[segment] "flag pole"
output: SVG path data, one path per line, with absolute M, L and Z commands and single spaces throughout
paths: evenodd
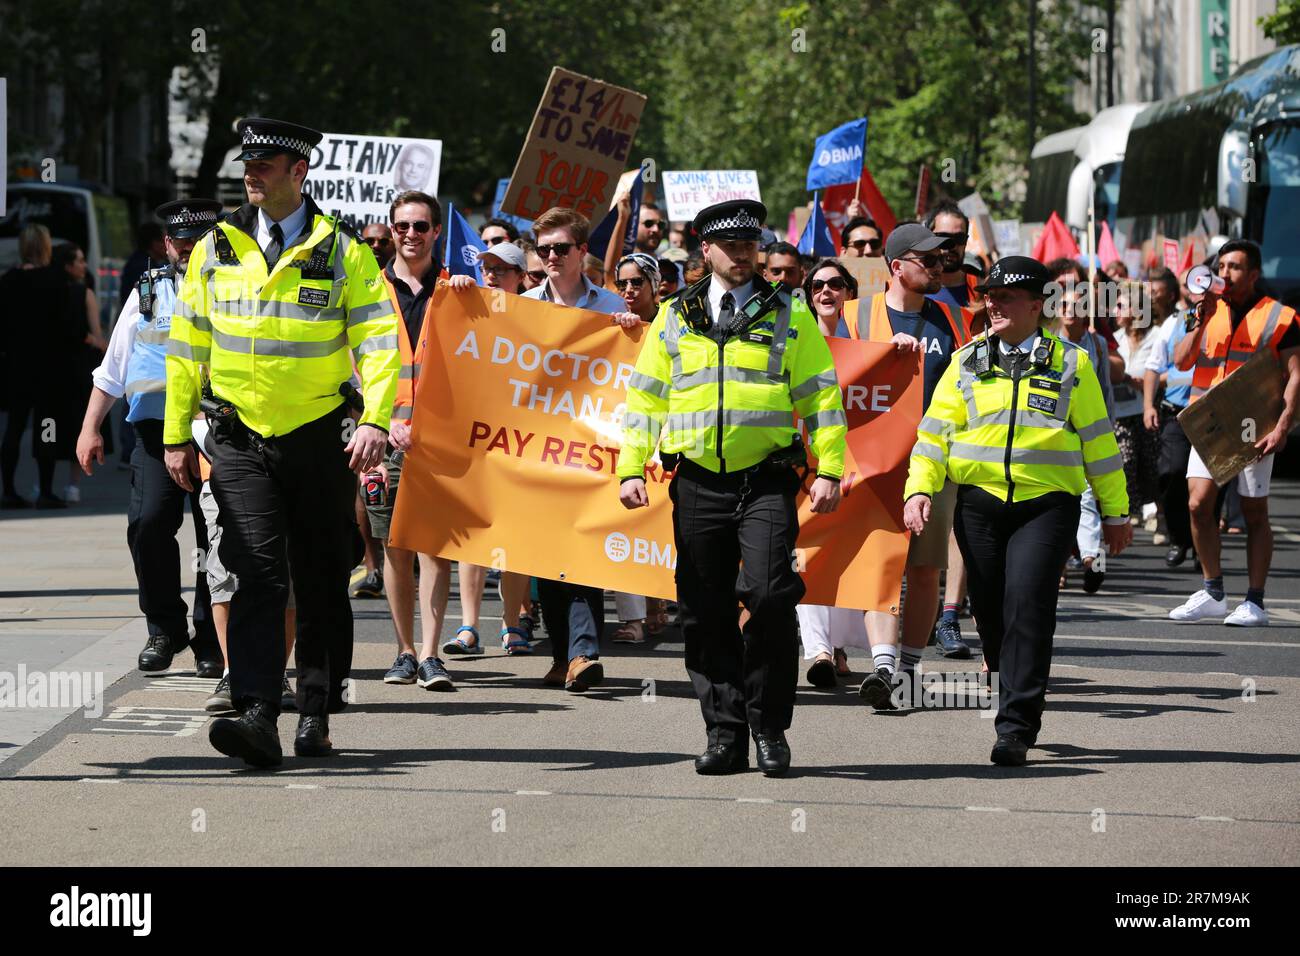
M 865 165 L 866 139 L 866 130 L 864 125 L 864 133 L 862 151 L 862 168 L 860 171 L 855 184 L 855 190 L 854 201 L 856 202 L 860 200 L 861 181 L 866 168 Z
M 1089 191 L 1086 247 L 1088 258 L 1089 308 L 1089 331 L 1096 333 L 1096 308 L 1095 295 L 1096 272 L 1095 203 L 1095 188 Z

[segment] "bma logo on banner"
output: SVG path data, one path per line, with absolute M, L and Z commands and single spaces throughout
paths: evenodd
M 848 149 L 835 148 L 831 149 L 823 149 L 818 155 L 818 165 L 824 167 L 835 164 L 861 160 L 863 156 L 862 148 L 856 145 Z
M 470 245 L 465 245 L 461 247 L 462 259 L 466 265 L 472 268 L 478 264 L 478 250 L 474 247 Z
M 627 535 L 620 532 L 611 532 L 604 541 L 604 553 L 610 561 L 621 564 L 630 559 L 634 564 L 658 566 L 675 569 L 676 563 L 671 544 L 660 545 L 659 543 L 638 537 L 629 539 Z

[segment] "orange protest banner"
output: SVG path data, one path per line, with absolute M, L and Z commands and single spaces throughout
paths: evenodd
M 626 390 L 647 326 L 628 333 L 612 325 L 608 316 L 476 288 L 457 292 L 444 285 L 434 293 L 428 340 L 415 401 L 413 444 L 404 464 L 391 535 L 395 546 L 536 576 L 657 597 L 675 598 L 673 571 L 676 565 L 667 477 L 653 460 L 646 475 L 651 507 L 628 512 L 619 504 L 615 471 L 621 440 Z M 832 339 L 850 427 L 843 503 L 836 514 L 810 516 L 804 495 L 797 562 L 805 572 L 809 602 L 896 611 L 907 545 L 900 517 L 906 466 L 921 411 L 921 383 L 917 357 L 899 358 L 890 346 Z
M 596 225 L 610 208 L 619 177 L 629 162 L 631 148 L 647 100 L 643 94 L 555 66 L 552 71 L 501 204 L 501 211 L 530 221 L 555 205 L 572 208 Z

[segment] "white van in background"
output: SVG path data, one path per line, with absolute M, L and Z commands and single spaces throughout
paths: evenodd
M 22 181 L 7 184 L 7 215 L 0 219 L 0 273 L 19 263 L 18 237 L 22 229 L 31 222 L 45 225 L 50 231 L 54 245 L 71 240 L 84 250 L 100 307 L 101 320 L 106 335 L 116 316 L 121 269 L 132 250 L 132 237 L 126 201 L 121 198 L 87 188 Z

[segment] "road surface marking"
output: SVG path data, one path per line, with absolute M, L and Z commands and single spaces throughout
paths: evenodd
M 1001 807 L 971 806 L 967 806 L 964 810 L 976 812 L 1003 812 L 1008 813 L 1010 812 L 1009 808 Z
M 1056 635 L 1053 640 L 1060 641 L 1119 642 L 1130 643 L 1181 644 L 1228 646 L 1247 646 L 1300 649 L 1300 643 L 1290 642 L 1239 641 L 1132 637 L 1106 636 Z

